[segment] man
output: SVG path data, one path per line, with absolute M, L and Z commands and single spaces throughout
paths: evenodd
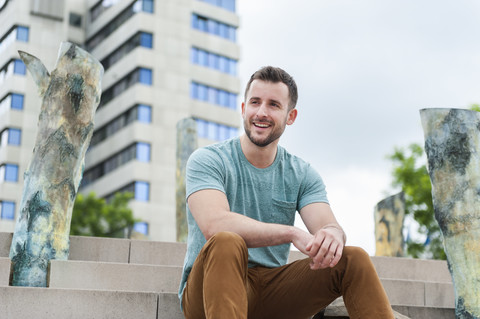
M 187 193 L 188 244 L 179 296 L 186 319 L 241 318 L 290 319 L 311 317 L 338 297 L 343 295 L 350 318 L 393 318 L 391 307 L 368 255 L 361 248 L 345 247 L 346 236 L 330 209 L 322 179 L 309 164 L 277 145 L 286 125 L 292 125 L 296 118 L 297 87 L 292 77 L 279 68 L 265 67 L 253 74 L 247 85 L 242 110 L 245 134 L 240 137 L 200 149 L 193 153 L 188 162 L 186 175 Z M 309 258 L 286 265 L 291 243 Z M 296 210 L 298 211 L 309 232 L 293 227 Z

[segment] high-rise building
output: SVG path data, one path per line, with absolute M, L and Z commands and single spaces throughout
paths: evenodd
M 41 100 L 36 86 L 19 57 L 17 50 L 25 51 L 40 58 L 49 70 L 53 70 L 61 40 L 72 42 L 86 49 L 102 63 L 105 69 L 102 85 L 102 98 L 95 117 L 95 130 L 87 156 L 83 180 L 80 192 L 87 193 L 94 191 L 98 197 L 109 198 L 117 191 L 132 191 L 135 198 L 129 203 L 136 217 L 143 221 L 135 225 L 135 230 L 154 240 L 174 241 L 176 237 L 175 216 L 176 122 L 189 116 L 196 119 L 200 145 L 237 136 L 240 123 L 237 108 L 240 86 L 237 71 L 240 50 L 235 38 L 240 19 L 235 12 L 235 0 L 66 0 L 62 1 L 40 0 L 0 0 L 0 101 L 0 231 L 13 231 L 19 208 L 23 183 L 23 174 L 30 160 L 34 144 Z

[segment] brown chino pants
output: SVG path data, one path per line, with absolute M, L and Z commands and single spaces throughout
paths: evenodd
M 184 315 L 188 319 L 247 319 L 303 319 L 310 318 L 338 297 L 343 296 L 350 318 L 386 319 L 394 317 L 387 297 L 370 258 L 364 250 L 354 247 L 345 247 L 342 258 L 335 267 L 319 270 L 310 270 L 309 259 L 300 260 L 278 268 L 268 268 L 260 267 L 248 268 L 248 251 L 244 241 L 237 233 L 221 232 L 212 237 L 201 250 L 189 275 L 183 298 Z

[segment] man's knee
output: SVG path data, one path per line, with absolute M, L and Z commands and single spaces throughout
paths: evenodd
M 208 251 L 218 254 L 224 255 L 235 254 L 233 255 L 239 254 L 243 256 L 248 258 L 248 251 L 247 246 L 245 242 L 241 236 L 235 233 L 226 231 L 217 233 L 210 238 L 207 243 L 209 247 Z
M 362 268 L 367 267 L 372 268 L 373 264 L 370 257 L 367 252 L 363 249 L 359 247 L 348 246 L 344 248 L 342 259 L 343 258 L 344 258 L 346 262 L 353 266 Z

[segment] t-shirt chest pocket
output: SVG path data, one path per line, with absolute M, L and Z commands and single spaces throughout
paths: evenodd
M 288 225 L 293 225 L 295 218 L 296 207 L 297 203 L 295 202 L 291 202 L 272 198 L 272 204 L 273 210 L 271 213 L 271 223 L 283 224 Z

